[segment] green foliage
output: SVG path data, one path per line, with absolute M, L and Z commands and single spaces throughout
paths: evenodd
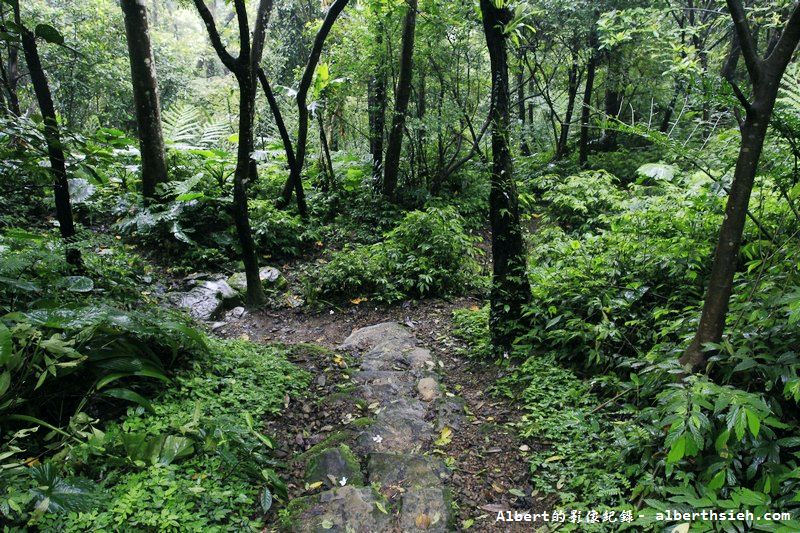
M 456 294 L 475 286 L 479 268 L 475 259 L 477 252 L 473 244 L 475 240 L 464 231 L 458 214 L 451 208 L 440 209 L 429 208 L 424 211 L 411 211 L 397 227 L 384 235 L 384 241 L 375 244 L 350 247 L 333 254 L 331 260 L 314 273 L 314 284 L 320 295 L 327 297 L 344 297 L 369 296 L 381 301 L 391 302 L 407 297 Z
M 546 175 L 533 179 L 531 186 L 548 206 L 550 217 L 567 231 L 581 232 L 593 229 L 597 225 L 603 225 L 607 215 L 613 214 L 620 209 L 624 193 L 618 189 L 616 178 L 607 172 L 600 170 L 582 172 L 565 178 L 555 175 Z M 523 203 L 532 201 L 531 194 L 520 198 Z

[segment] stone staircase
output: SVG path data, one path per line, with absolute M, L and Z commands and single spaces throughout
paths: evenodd
M 358 385 L 355 394 L 373 407 L 376 413 L 373 421 L 353 433 L 349 445 L 343 444 L 319 451 L 306 461 L 307 481 L 321 483 L 329 489 L 315 495 L 291 501 L 292 530 L 299 532 L 365 532 L 416 531 L 439 532 L 455 530 L 449 490 L 450 471 L 438 455 L 431 453 L 435 441 L 446 427 L 456 429 L 463 421 L 463 400 L 441 393 L 435 363 L 429 350 L 421 346 L 408 328 L 392 321 L 356 330 L 338 348 L 359 357 L 360 368 L 351 378 Z

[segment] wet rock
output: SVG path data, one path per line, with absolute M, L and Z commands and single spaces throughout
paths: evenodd
M 356 330 L 338 347 L 340 350 L 353 351 L 359 350 L 364 351 L 369 350 L 381 344 L 391 341 L 401 344 L 405 342 L 416 342 L 413 336 L 409 330 L 403 326 L 395 322 L 386 322 Z
M 436 405 L 436 431 L 439 432 L 445 427 L 449 427 L 452 429 L 458 429 L 463 425 L 466 418 L 464 407 L 466 402 L 462 398 L 456 397 L 446 397 L 439 400 Z
M 420 380 L 417 384 L 417 389 L 420 399 L 426 402 L 432 401 L 438 397 L 439 393 L 439 386 L 437 381 L 431 377 L 427 377 Z
M 188 311 L 190 315 L 199 320 L 211 320 L 219 315 L 226 305 L 238 301 L 239 296 L 224 280 L 218 281 L 204 281 L 188 291 L 171 293 L 167 295 L 168 300 L 174 305 Z
M 264 290 L 271 291 L 283 289 L 288 284 L 279 270 L 273 267 L 266 266 L 259 269 L 259 274 Z M 228 278 L 227 282 L 232 288 L 240 293 L 246 293 L 247 287 L 246 275 L 245 272 L 236 272 Z
M 448 526 L 452 521 L 449 490 L 439 487 L 431 487 L 407 491 L 403 496 L 399 522 L 400 530 L 406 532 L 420 531 L 433 532 L 443 532 L 448 531 Z
M 381 512 L 376 505 L 378 501 L 371 488 L 357 488 L 349 485 L 324 492 L 309 501 L 295 503 L 295 507 L 304 507 L 297 515 L 293 522 L 292 531 L 299 533 L 352 532 L 359 533 L 369 533 L 390 530 L 391 516 Z
M 237 320 L 242 318 L 246 313 L 245 307 L 237 306 L 232 309 L 226 313 L 226 319 L 231 320 Z
M 326 487 L 331 488 L 336 486 L 351 485 L 360 486 L 364 484 L 361 468 L 357 458 L 347 445 L 343 444 L 337 447 L 323 450 L 309 459 L 306 469 L 306 482 L 313 483 L 321 481 Z
M 441 485 L 442 481 L 450 478 L 450 473 L 443 461 L 438 458 L 415 454 L 374 453 L 369 456 L 368 475 L 370 483 L 378 482 L 383 486 L 395 485 L 410 488 L 437 487 Z

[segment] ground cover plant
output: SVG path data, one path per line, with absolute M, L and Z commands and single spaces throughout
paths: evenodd
M 800 145 L 800 4 L 792 0 L 765 1 L 337 0 L 313 3 L 284 0 L 150 0 L 5 0 L 0 3 L 0 518 L 4 531 L 244 531 L 352 529 L 361 522 L 376 530 L 503 530 L 505 512 L 565 512 L 555 529 L 572 531 L 797 531 L 800 508 L 800 375 L 799 175 Z M 710 510 L 754 514 L 722 522 L 690 514 Z M 357 502 L 358 517 L 334 508 L 341 501 Z M 391 466 L 376 451 L 408 462 Z M 663 520 L 665 509 L 691 513 Z M 357 339 L 336 350 L 354 329 Z

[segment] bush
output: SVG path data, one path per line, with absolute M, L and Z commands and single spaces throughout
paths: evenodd
M 476 259 L 477 251 L 474 246 L 475 239 L 463 230 L 461 218 L 452 208 L 437 209 L 432 207 L 422 211 L 414 211 L 408 214 L 398 226 L 384 235 L 384 241 L 376 244 L 350 247 L 333 254 L 330 261 L 322 266 L 314 274 L 315 294 L 326 297 L 348 298 L 369 296 L 381 301 L 396 301 L 406 297 L 456 294 L 476 285 L 479 268 Z

